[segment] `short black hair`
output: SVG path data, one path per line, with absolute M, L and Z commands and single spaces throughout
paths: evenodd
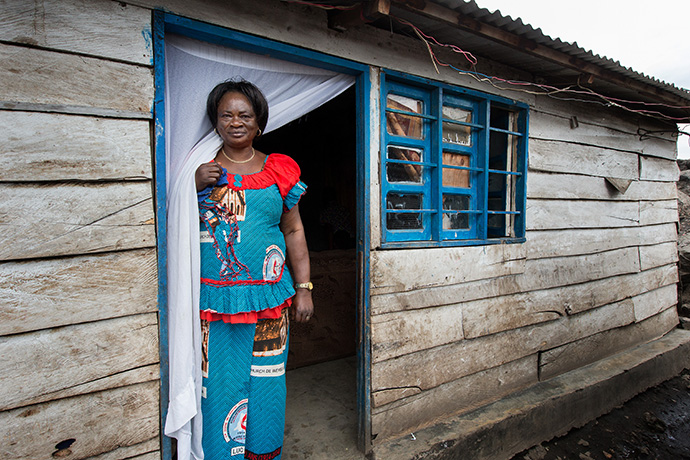
M 227 93 L 238 93 L 244 95 L 249 101 L 257 118 L 257 123 L 262 132 L 264 132 L 268 119 L 269 111 L 268 104 L 265 97 L 259 88 L 250 82 L 238 77 L 237 79 L 228 80 L 217 85 L 213 89 L 209 94 L 207 100 L 207 115 L 213 127 L 217 127 L 218 107 L 223 96 Z

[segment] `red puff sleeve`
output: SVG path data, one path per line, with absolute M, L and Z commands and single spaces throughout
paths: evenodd
M 299 167 L 295 161 L 290 157 L 282 154 L 272 154 L 268 156 L 265 168 L 266 170 L 271 172 L 279 189 L 281 196 L 284 199 L 293 187 L 299 182 L 301 172 Z

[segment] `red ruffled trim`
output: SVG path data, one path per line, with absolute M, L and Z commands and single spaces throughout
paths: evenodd
M 220 313 L 210 310 L 204 310 L 200 311 L 200 319 L 208 321 L 219 321 L 221 320 L 226 323 L 237 324 L 248 324 L 255 323 L 259 320 L 268 319 L 275 319 L 280 318 L 283 309 L 291 306 L 292 298 L 290 298 L 280 305 L 279 306 L 259 311 L 246 312 L 234 314 L 226 314 Z
M 238 188 L 233 184 L 235 183 L 234 174 L 228 172 L 228 187 L 234 190 L 249 189 L 264 189 L 276 183 L 283 199 L 299 180 L 301 172 L 299 166 L 290 156 L 275 153 L 268 155 L 263 170 L 254 174 L 242 175 L 242 186 Z

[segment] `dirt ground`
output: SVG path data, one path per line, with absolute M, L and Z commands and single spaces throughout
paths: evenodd
M 607 414 L 579 428 L 572 430 L 564 436 L 553 439 L 516 455 L 512 460 L 607 460 L 612 459 L 673 460 L 690 459 L 690 371 L 686 369 L 681 375 L 648 390 Z

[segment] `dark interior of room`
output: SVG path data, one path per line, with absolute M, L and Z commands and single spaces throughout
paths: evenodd
M 302 181 L 309 187 L 299 206 L 310 252 L 315 312 L 309 323 L 291 323 L 288 369 L 334 360 L 355 354 L 356 312 L 356 254 L 355 250 L 356 220 L 356 116 L 355 89 L 351 88 L 334 99 L 291 123 L 263 136 L 255 144 L 257 149 L 267 153 L 279 152 L 290 156 L 300 165 Z

